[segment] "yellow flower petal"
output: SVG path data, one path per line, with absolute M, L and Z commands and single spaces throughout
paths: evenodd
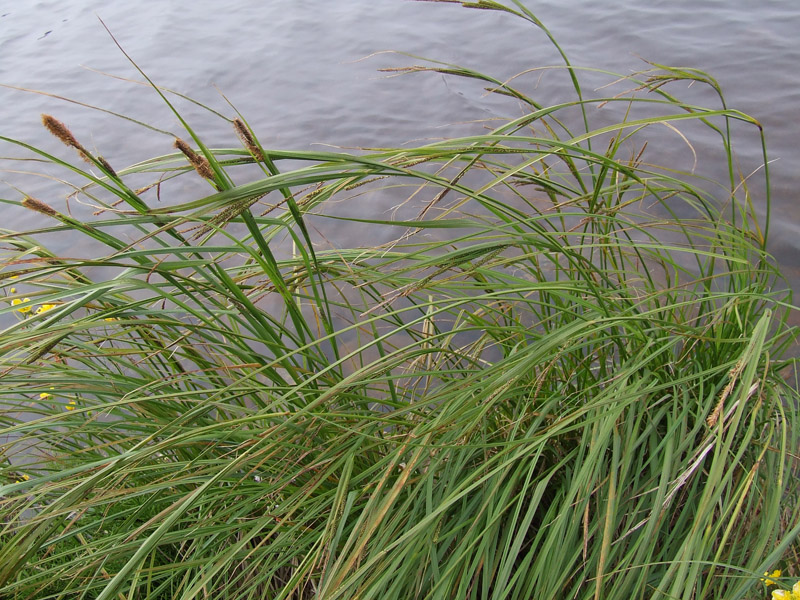
M 56 304 L 43 304 L 36 310 L 36 314 L 40 314 L 48 311 L 51 310 L 57 306 Z
M 45 392 L 44 392 L 40 394 L 39 397 L 41 400 L 45 400 L 52 397 L 52 394 Z
M 781 577 L 782 572 L 780 569 L 776 569 L 771 574 L 768 570 L 764 574 L 765 578 L 761 578 L 761 582 L 767 586 L 776 585 L 775 578 Z
M 16 306 L 21 304 L 30 302 L 30 298 L 27 297 L 22 300 L 16 298 L 11 301 L 12 306 Z M 17 309 L 19 312 L 26 313 L 31 310 L 31 306 L 26 306 Z
M 800 580 L 793 585 L 793 586 L 791 591 L 781 589 L 772 591 L 771 596 L 773 600 L 800 600 Z

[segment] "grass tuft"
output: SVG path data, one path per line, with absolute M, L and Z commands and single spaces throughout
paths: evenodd
M 269 149 L 239 115 L 232 119 L 240 147 L 208 148 L 181 117 L 197 151 L 178 137 L 175 151 L 118 171 L 87 153 L 60 122 L 44 116 L 46 127 L 100 170 L 100 176 L 18 140 L 0 139 L 66 170 L 81 181 L 69 190 L 90 207 L 85 218 L 32 199 L 7 200 L 56 219 L 28 232 L 4 231 L 0 358 L 0 597 L 12 599 L 443 599 L 732 599 L 768 597 L 767 583 L 788 590 L 800 576 L 796 559 L 800 517 L 797 451 L 800 441 L 790 293 L 766 247 L 768 229 L 752 198 L 769 199 L 769 175 L 760 123 L 726 105 L 715 80 L 695 70 L 661 67 L 631 77 L 607 74 L 627 91 L 596 98 L 581 89 L 580 70 L 563 59 L 574 96 L 545 107 L 526 95 L 522 76 L 505 82 L 460 66 L 431 62 L 404 71 L 468 78 L 508 101 L 510 119 L 474 134 L 420 145 L 350 153 Z M 695 162 L 724 167 L 725 180 L 714 183 L 676 165 L 659 163 L 657 130 L 669 130 Z M 733 131 L 757 131 L 765 157 L 763 190 L 737 172 Z M 557 43 L 521 1 L 459 3 L 524 19 Z M 685 103 L 672 93 L 688 80 L 709 90 L 711 108 Z M 212 192 L 192 199 L 169 193 L 197 173 L 214 185 Z M 55 233 L 77 241 L 68 256 L 55 255 L 40 241 Z M 393 218 L 382 218 L 372 207 L 387 196 L 398 202 Z M 701 147 L 692 140 L 710 130 L 720 141 L 718 148 Z M 149 207 L 153 194 L 181 200 Z

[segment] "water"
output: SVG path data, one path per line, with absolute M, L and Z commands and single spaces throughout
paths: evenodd
M 141 80 L 98 20 L 102 19 L 123 47 L 155 81 L 232 115 L 220 91 L 242 112 L 268 147 L 306 148 L 316 143 L 344 146 L 389 146 L 458 132 L 456 123 L 496 116 L 518 116 L 512 103 L 500 104 L 467 84 L 432 75 L 390 78 L 376 69 L 418 63 L 416 59 L 385 53 L 359 60 L 378 51 L 398 50 L 465 65 L 504 78 L 531 67 L 560 63 L 557 55 L 539 31 L 504 14 L 464 9 L 456 5 L 398 0 L 272 0 L 267 3 L 240 1 L 221 4 L 209 1 L 146 0 L 135 3 L 109 3 L 93 0 L 14 2 L 0 1 L 0 83 L 47 92 L 49 96 L 0 87 L 0 134 L 24 140 L 72 160 L 72 154 L 44 131 L 39 122 L 39 113 L 50 113 L 67 123 L 83 143 L 118 167 L 171 151 L 171 138 L 55 97 L 62 96 L 139 119 L 164 130 L 180 132 L 180 125 L 151 90 L 97 72 Z M 627 73 L 647 67 L 641 58 L 664 64 L 696 67 L 710 72 L 721 83 L 730 106 L 756 116 L 766 128 L 771 156 L 774 198 L 771 246 L 796 289 L 800 281 L 800 217 L 795 196 L 800 183 L 796 138 L 800 100 L 800 36 L 800 10 L 785 0 L 760 1 L 757 11 L 745 0 L 693 2 L 678 0 L 644 3 L 628 0 L 611 3 L 546 1 L 529 2 L 575 63 Z M 65 193 L 51 180 L 12 171 L 41 171 L 43 166 L 2 160 L 1 179 L 58 206 Z M 180 103 L 181 110 L 210 144 L 237 144 L 227 125 L 192 104 Z M 3 228 L 31 228 L 40 217 L 25 210 L 5 206 Z M 567 86 L 538 84 L 533 74 L 525 84 L 545 103 L 568 97 Z M 737 151 L 745 174 L 758 167 L 760 156 L 754 139 L 746 136 Z M 2 185 L 0 198 L 19 199 L 19 193 Z M 20 155 L 18 150 L 2 145 L 0 156 Z M 676 152 L 687 152 L 676 140 Z

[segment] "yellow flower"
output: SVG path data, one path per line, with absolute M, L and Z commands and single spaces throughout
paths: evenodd
M 65 407 L 66 410 L 69 411 L 74 410 L 76 407 L 76 401 L 72 400 L 68 402 L 68 403 Z
M 16 480 L 15 483 L 21 483 L 25 481 L 27 481 L 31 478 L 26 474 L 22 474 L 24 475 L 21 475 L 21 478 Z
M 781 577 L 782 572 L 780 569 L 776 569 L 771 574 L 768 570 L 764 574 L 765 578 L 761 578 L 761 582 L 763 582 L 767 586 L 776 585 L 775 578 Z
M 30 302 L 30 298 L 25 297 L 23 301 L 18 298 L 16 298 L 11 301 L 12 306 L 16 306 L 21 304 Z M 16 309 L 22 313 L 26 313 L 31 310 L 31 306 L 26 306 Z
M 16 293 L 16 289 L 17 288 L 13 287 L 10 290 L 11 295 Z
M 44 400 L 48 399 L 52 397 L 52 394 L 45 392 L 44 392 L 39 395 L 40 400 Z
M 37 314 L 41 314 L 50 310 L 51 310 L 57 306 L 56 304 L 43 304 L 34 312 Z
M 776 590 L 772 591 L 772 600 L 800 600 L 800 581 L 797 581 L 794 585 L 791 591 L 785 590 Z

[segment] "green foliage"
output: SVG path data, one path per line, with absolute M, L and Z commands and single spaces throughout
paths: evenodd
M 243 599 L 765 598 L 762 572 L 786 564 L 798 532 L 797 393 L 785 380 L 794 363 L 784 357 L 796 334 L 786 323 L 792 301 L 766 248 L 767 229 L 757 219 L 746 180 L 736 175 L 730 124 L 761 128 L 753 118 L 726 107 L 714 80 L 699 72 L 662 67 L 628 80 L 630 94 L 587 99 L 576 68 L 565 64 L 576 98 L 542 107 L 517 88 L 465 68 L 438 63 L 410 68 L 472 79 L 524 109 L 521 116 L 473 136 L 369 153 L 275 151 L 263 146 L 240 118 L 234 124 L 245 148 L 207 148 L 189 127 L 179 150 L 117 172 L 50 117 L 45 125 L 89 162 L 89 170 L 15 140 L 1 138 L 85 179 L 79 194 L 102 213 L 80 219 L 28 197 L 21 204 L 43 215 L 38 231 L 5 233 L 5 328 L 0 336 L 2 468 L 0 489 L 0 587 L 4 598 L 58 599 L 195 598 Z M 648 163 L 647 133 L 665 125 L 687 139 L 700 127 L 719 133 L 720 147 L 700 158 L 728 165 L 729 180 L 715 185 L 680 170 Z M 203 176 L 211 192 L 193 200 L 153 207 L 154 189 Z M 106 249 L 86 257 L 53 255 L 36 238 L 54 234 L 88 238 Z M 326 229 L 344 225 L 395 239 L 378 247 L 323 244 Z M 721 106 L 709 109 L 683 103 L 668 92 L 676 81 L 707 85 Z M 370 198 L 401 193 L 420 214 L 370 219 Z M 550 34 L 523 5 L 480 1 L 464 6 L 512 13 Z M 624 105 L 624 117 L 614 124 L 593 125 L 599 104 Z M 335 215 L 337 200 L 359 205 L 360 218 Z M 130 187 L 145 176 L 152 184 L 146 191 Z

